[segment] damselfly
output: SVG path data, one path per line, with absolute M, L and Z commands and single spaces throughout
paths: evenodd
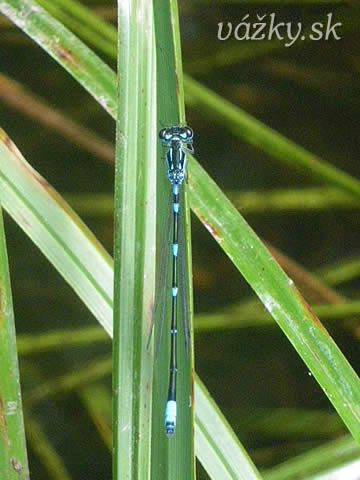
M 161 129 L 159 133 L 159 138 L 163 146 L 167 148 L 165 159 L 167 177 L 170 183 L 171 195 L 172 225 L 172 233 L 171 250 L 170 254 L 172 259 L 172 273 L 171 288 L 169 285 L 169 292 L 171 296 L 170 342 L 169 383 L 167 400 L 165 410 L 165 432 L 168 436 L 172 436 L 175 432 L 176 420 L 176 386 L 177 364 L 177 302 L 179 286 L 178 260 L 179 246 L 179 229 L 180 225 L 179 218 L 181 208 L 180 203 L 181 186 L 187 179 L 186 167 L 187 163 L 186 153 L 193 153 L 193 132 L 191 128 L 187 126 L 172 126 Z M 186 347 L 186 351 L 188 348 L 188 326 L 185 321 L 186 313 L 183 311 L 184 332 Z

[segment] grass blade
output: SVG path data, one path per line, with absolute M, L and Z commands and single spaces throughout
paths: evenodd
M 168 385 L 168 365 L 169 353 L 167 352 L 169 340 L 168 330 L 170 317 L 165 314 L 170 311 L 171 295 L 166 295 L 166 303 L 164 321 L 166 326 L 163 335 L 161 362 L 157 368 L 163 369 L 162 365 L 166 366 L 164 371 L 166 375 L 158 381 L 156 376 L 156 380 L 154 396 L 154 405 L 161 404 L 161 417 L 154 416 L 154 435 L 156 441 L 153 446 L 153 463 L 152 474 L 153 478 L 167 478 L 190 479 L 194 478 L 195 473 L 193 393 L 193 349 L 191 344 L 188 354 L 183 346 L 185 342 L 183 335 L 182 318 L 178 315 L 178 334 L 177 339 L 178 349 L 177 400 L 177 423 L 175 436 L 170 439 L 165 437 L 163 429 L 164 401 Z M 154 5 L 157 63 L 158 130 L 166 126 L 187 124 L 185 120 L 181 54 L 177 5 L 177 1 L 155 0 Z M 185 249 L 180 247 L 181 255 L 186 257 L 178 260 L 186 263 L 184 274 L 180 276 L 184 282 L 179 284 L 179 298 L 181 298 L 181 289 L 186 297 L 185 301 L 187 313 L 183 312 L 188 318 L 191 329 L 192 321 L 192 285 L 189 206 L 187 201 L 186 184 L 183 185 L 181 196 L 181 210 L 184 215 L 180 215 L 180 226 L 179 230 L 185 237 Z M 159 194 L 157 206 L 158 218 L 157 223 L 160 236 L 167 230 L 166 224 L 169 214 L 169 184 L 165 174 L 164 152 L 159 144 L 158 184 Z M 163 454 L 166 459 L 164 463 L 157 461 Z M 161 318 L 155 318 L 158 325 Z M 156 427 L 161 424 L 161 428 Z
M 198 458 L 211 478 L 226 480 L 236 479 L 247 480 L 259 480 L 261 477 L 244 449 L 240 443 L 203 384 L 197 376 L 195 387 L 196 411 L 196 427 L 195 431 L 196 441 L 198 445 Z M 217 416 L 213 416 L 214 411 L 217 411 Z M 201 416 L 197 412 L 202 412 Z
M 153 364 L 151 353 L 146 347 L 154 299 L 155 277 L 155 261 L 154 256 L 156 236 L 155 220 L 156 204 L 156 106 L 154 41 L 152 4 L 147 0 L 136 2 L 119 3 L 118 71 L 122 73 L 118 76 L 118 115 L 117 120 L 115 181 L 114 298 L 113 381 L 113 479 L 132 478 L 149 478 L 151 469 L 152 373 Z
M 116 106 L 116 75 L 99 57 L 57 20 L 50 15 L 37 4 L 31 0 L 5 0 L 0 3 L 0 11 L 37 43 L 80 83 L 103 107 L 109 113 L 115 118 Z
M 112 283 L 113 279 L 112 260 L 93 235 L 62 198 L 26 161 L 16 147 L 1 129 L 0 131 L 0 201 L 9 214 L 19 223 L 33 241 L 83 300 L 107 332 L 112 336 Z
M 342 465 L 352 460 L 359 460 L 359 447 L 350 436 L 347 436 L 321 446 L 303 454 L 299 455 L 268 470 L 263 472 L 263 476 L 265 480 L 291 480 L 297 477 L 311 476 L 330 467 Z
M 301 296 L 290 278 L 286 276 L 269 252 L 221 191 L 196 162 L 191 163 L 189 187 L 193 209 L 202 222 L 220 245 L 256 293 L 266 308 L 279 325 L 320 385 L 358 443 L 360 443 L 360 380 L 348 362 L 327 332 Z
M 0 400 L 0 435 L 1 439 L 0 458 L 0 471 L 2 480 L 17 480 L 29 478 L 29 472 L 23 418 L 17 354 L 16 347 L 16 335 L 10 283 L 6 245 L 2 212 L 0 207 Z
M 258 148 L 276 159 L 316 179 L 338 187 L 349 193 L 360 196 L 360 181 L 343 171 L 334 167 L 289 139 L 264 124 L 241 109 L 206 87 L 189 77 L 184 77 L 185 90 L 194 104 L 212 115 L 221 123 L 227 125 L 235 135 Z
M 49 440 L 49 439 L 43 430 L 41 425 L 34 416 L 28 413 L 26 416 L 26 426 L 29 439 L 29 443 L 33 451 L 38 457 L 46 469 L 50 478 L 53 480 L 71 480 L 60 455 L 56 451 L 54 447 Z M 26 477 L 27 480 L 31 477 Z

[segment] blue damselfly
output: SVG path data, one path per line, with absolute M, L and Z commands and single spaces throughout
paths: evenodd
M 165 432 L 168 436 L 172 436 L 175 432 L 176 420 L 176 386 L 177 364 L 177 302 L 179 287 L 179 270 L 178 266 L 179 258 L 179 239 L 180 220 L 179 218 L 182 206 L 180 204 L 181 190 L 182 183 L 187 181 L 187 171 L 186 173 L 187 160 L 186 153 L 193 153 L 193 132 L 191 128 L 187 126 L 172 126 L 161 129 L 159 133 L 159 138 L 162 144 L 166 149 L 165 161 L 167 178 L 168 178 L 171 192 L 170 206 L 172 214 L 169 218 L 169 222 L 173 223 L 169 227 L 172 233 L 171 248 L 169 253 L 172 259 L 171 278 L 171 286 L 165 286 L 168 290 L 171 296 L 170 341 L 169 379 L 167 400 L 165 410 Z M 187 316 L 185 305 L 183 308 L 183 322 L 186 352 L 188 351 L 189 337 L 189 327 L 186 320 Z M 182 263 L 186 259 L 180 259 L 180 278 L 185 279 L 185 274 L 181 270 Z M 162 331 L 162 325 L 159 330 Z M 180 251 L 184 251 L 183 247 Z

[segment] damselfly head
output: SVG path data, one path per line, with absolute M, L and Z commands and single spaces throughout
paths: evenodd
M 167 424 L 165 427 L 165 432 L 168 437 L 172 437 L 173 436 L 175 432 L 175 428 L 174 424 Z
M 190 127 L 186 126 L 170 126 L 172 127 L 167 127 L 160 130 L 159 134 L 159 138 L 163 143 L 180 142 L 188 143 L 192 143 L 193 139 L 193 131 Z

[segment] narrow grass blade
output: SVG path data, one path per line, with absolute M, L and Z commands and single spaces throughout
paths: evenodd
M 116 34 L 114 26 L 108 23 L 103 21 L 100 17 L 96 15 L 87 7 L 86 7 L 80 2 L 76 0 L 56 0 L 56 6 L 63 11 L 68 13 L 72 18 L 76 18 L 80 22 L 87 27 L 90 27 L 92 31 L 97 33 L 114 44 L 114 48 L 116 45 Z M 45 5 L 50 4 L 49 0 L 40 0 Z
M 193 392 L 193 344 L 186 353 L 184 333 L 182 323 L 185 317 L 192 323 L 192 286 L 189 208 L 187 200 L 186 184 L 182 185 L 181 208 L 184 215 L 180 215 L 180 224 L 179 231 L 185 235 L 185 248 L 180 248 L 181 253 L 185 258 L 180 258 L 180 262 L 185 262 L 184 275 L 180 275 L 184 281 L 179 287 L 179 296 L 186 295 L 183 309 L 179 306 L 177 344 L 178 342 L 177 399 L 177 419 L 176 432 L 173 438 L 169 439 L 164 435 L 163 419 L 168 380 L 168 358 L 167 347 L 169 340 L 169 317 L 166 313 L 170 308 L 165 309 L 165 326 L 163 336 L 161 360 L 158 364 L 161 369 L 166 365 L 165 374 L 156 379 L 154 395 L 154 405 L 161 405 L 160 413 L 154 415 L 154 430 L 155 442 L 152 449 L 152 478 L 193 479 L 195 474 Z M 176 1 L 153 0 L 156 37 L 157 69 L 157 99 L 158 129 L 168 126 L 186 124 L 185 118 L 178 11 Z M 157 206 L 158 218 L 157 225 L 160 233 L 166 231 L 165 223 L 168 216 L 168 205 L 169 187 L 165 172 L 164 152 L 159 145 L 158 187 L 160 192 L 166 192 L 159 197 Z M 166 295 L 166 307 L 170 307 L 171 295 Z M 157 460 L 164 456 L 167 460 L 163 463 Z M 160 318 L 154 320 L 160 322 Z
M 29 236 L 87 305 L 90 310 L 100 322 L 108 334 L 112 335 L 112 260 L 92 234 L 56 191 L 28 164 L 19 151 L 6 134 L 0 129 L 0 201 L 15 221 L 21 225 Z
M 108 112 L 115 118 L 116 106 L 116 75 L 99 57 L 57 20 L 50 15 L 32 0 L 1 0 L 0 5 L 0 11 L 37 43 L 75 78 L 98 102 Z
M 53 351 L 59 348 L 59 344 L 62 347 L 85 346 L 92 345 L 99 343 L 109 342 L 109 335 L 99 326 L 89 326 L 84 328 L 56 330 L 51 330 L 47 332 L 38 334 L 23 334 L 17 335 L 17 344 L 18 354 L 24 356 L 49 351 Z
M 275 214 L 285 212 L 293 214 L 300 212 L 326 212 L 334 209 L 341 210 L 352 210 L 357 211 L 360 207 L 360 202 L 358 198 L 353 195 L 344 193 L 340 188 L 329 187 L 316 187 L 312 188 L 290 189 L 235 191 L 225 191 L 226 195 L 241 213 L 246 216 L 251 215 Z M 65 198 L 78 213 L 87 216 L 110 216 L 113 212 L 113 199 L 112 194 L 66 194 Z
M 116 134 L 115 204 L 114 272 L 114 295 L 113 384 L 113 479 L 149 478 L 151 469 L 152 375 L 153 361 L 152 352 L 146 348 L 153 308 L 155 283 L 156 211 L 156 157 L 157 135 L 156 120 L 155 47 L 152 4 L 147 0 L 137 2 L 120 2 L 118 8 L 118 25 L 119 29 L 118 46 L 118 111 Z M 158 462 L 164 461 L 159 457 Z
M 199 314 L 195 320 L 195 326 L 197 331 L 215 331 L 219 329 L 232 329 L 269 326 L 273 325 L 273 320 L 268 312 L 264 311 L 261 305 L 256 301 L 250 301 L 241 303 L 221 312 L 210 314 Z M 360 313 L 360 300 L 356 300 L 343 303 L 329 303 L 317 305 L 312 305 L 312 311 L 323 320 L 331 320 L 338 321 L 342 319 L 356 315 Z
M 80 12 L 75 7 L 73 14 L 67 12 L 55 2 L 47 0 L 37 0 L 37 3 L 59 21 L 68 27 L 72 31 L 77 33 L 79 37 L 91 45 L 95 43 L 105 54 L 116 58 L 116 34 L 113 42 L 111 42 L 100 33 L 93 29 L 90 30 L 82 21 Z M 85 20 L 89 23 L 89 19 L 95 17 L 95 15 L 88 15 Z M 81 10 L 85 10 L 84 6 Z M 76 17 L 73 15 L 78 14 Z
M 256 293 L 266 308 L 279 325 L 320 385 L 358 443 L 360 443 L 360 380 L 350 365 L 327 332 L 301 296 L 290 278 L 286 276 L 269 252 L 217 186 L 203 171 L 197 163 L 193 162 L 190 169 L 189 184 L 193 209 L 199 218 L 230 258 Z
M 47 131 L 52 130 L 76 145 L 101 159 L 110 165 L 114 165 L 114 149 L 112 145 L 90 129 L 86 128 L 72 119 L 62 111 L 55 108 L 33 93 L 11 78 L 4 75 L 0 74 L 0 96 L 1 100 L 12 108 L 23 114 L 29 118 L 31 122 L 37 122 Z M 113 211 L 113 206 L 111 206 L 111 216 Z
M 283 212 L 287 212 L 296 213 L 305 211 L 310 213 L 320 211 L 330 211 L 336 209 L 337 211 L 345 209 L 352 210 L 358 210 L 360 206 L 359 197 L 346 193 L 338 188 L 330 187 L 314 187 L 316 188 L 284 189 L 257 191 L 225 192 L 229 198 L 242 214 L 269 214 Z
M 27 407 L 33 406 L 44 399 L 58 394 L 62 392 L 67 392 L 85 385 L 91 381 L 95 381 L 102 378 L 106 375 L 110 375 L 112 367 L 112 362 L 109 355 L 105 355 L 102 357 L 97 358 L 93 361 L 88 363 L 85 367 L 79 368 L 75 370 L 47 381 L 43 381 L 38 385 L 34 386 L 31 390 L 27 390 L 26 394 L 24 394 L 24 402 Z
M 360 454 L 358 446 L 349 435 L 311 450 L 286 461 L 268 470 L 262 472 L 264 480 L 292 480 L 295 478 L 301 478 L 316 474 L 326 468 L 342 465 L 347 461 L 359 459 Z
M 244 449 L 240 443 L 203 384 L 197 376 L 195 387 L 196 415 L 196 427 L 195 431 L 196 441 L 198 448 L 198 458 L 209 475 L 212 479 L 233 480 L 237 479 L 246 480 L 259 480 L 261 477 Z M 217 416 L 213 415 L 216 410 Z M 202 412 L 200 416 L 198 412 Z
M 37 419 L 28 412 L 26 415 L 26 429 L 32 451 L 36 454 L 48 472 L 49 476 L 52 480 L 71 480 L 71 479 L 60 456 L 56 451 L 54 447 L 50 442 Z M 29 480 L 29 475 L 25 480 Z
M 105 444 L 109 451 L 112 451 L 112 431 L 111 427 L 112 421 L 112 405 L 111 390 L 101 383 L 92 383 L 80 389 L 79 395 L 92 420 Z
M 360 181 L 339 169 L 331 165 L 284 136 L 267 126 L 227 100 L 189 77 L 184 77 L 185 90 L 195 104 L 216 118 L 221 123 L 227 125 L 235 135 L 260 149 L 274 158 L 316 179 L 338 187 L 349 193 L 360 196 Z
M 313 476 L 308 477 L 304 477 L 304 480 L 335 480 L 339 479 L 354 480 L 358 480 L 358 476 L 360 468 L 360 459 L 351 461 L 342 466 L 331 469 L 325 468 L 323 472 Z
M 20 480 L 29 478 L 29 472 L 23 418 L 17 354 L 16 347 L 16 336 L 7 256 L 5 235 L 1 207 L 0 210 L 0 426 L 0 436 L 1 440 L 0 455 L 0 475 L 2 480 Z

